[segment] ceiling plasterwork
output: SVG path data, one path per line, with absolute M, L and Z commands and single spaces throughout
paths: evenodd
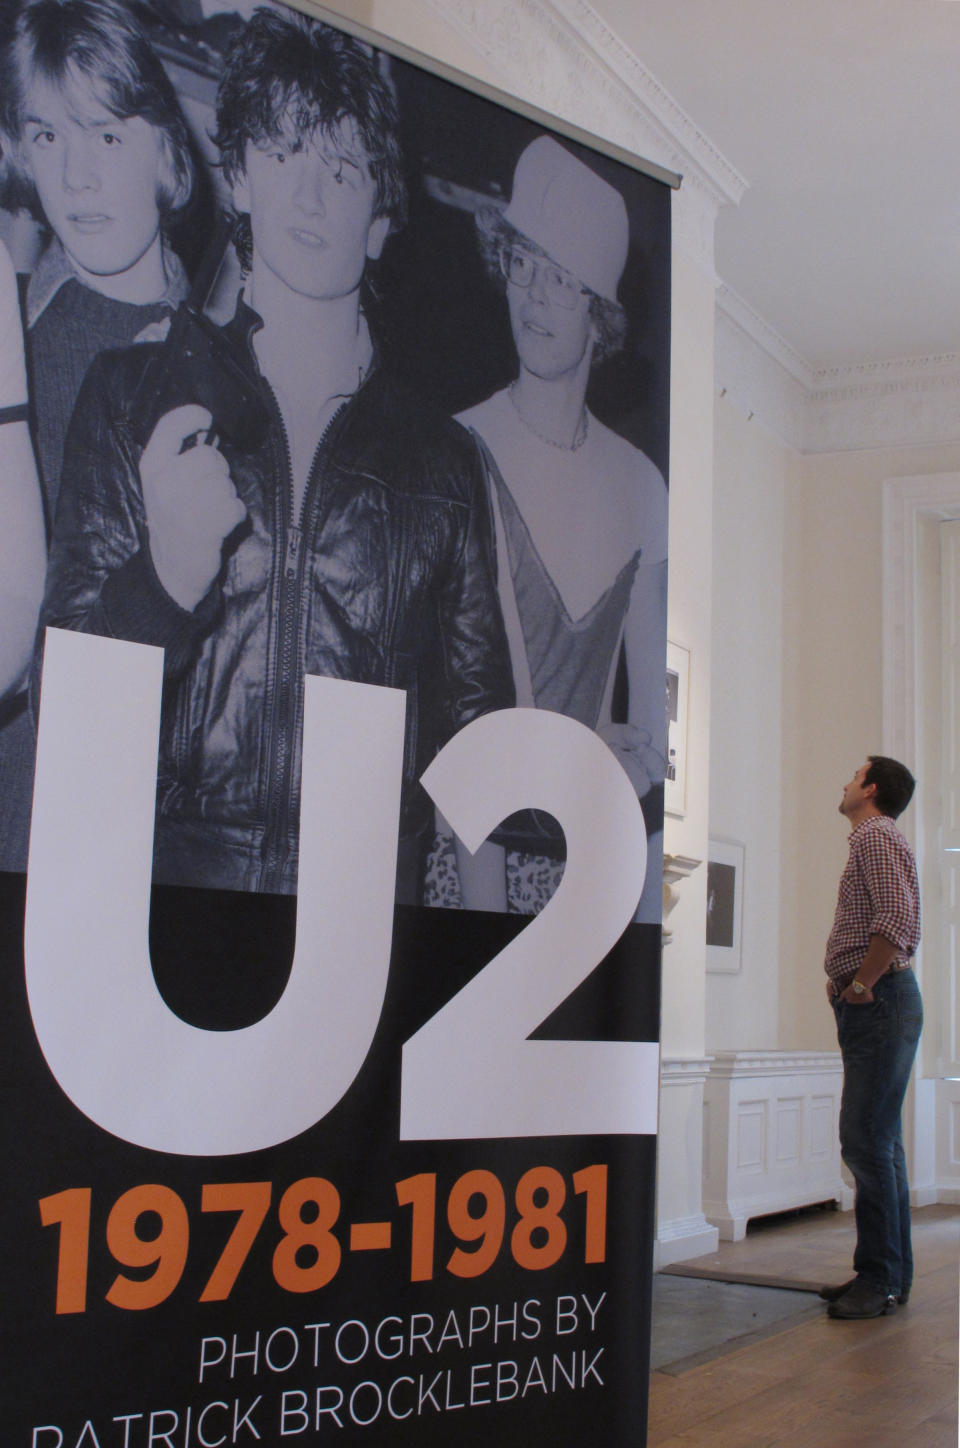
M 747 417 L 756 419 L 797 450 L 806 453 L 955 444 L 960 441 L 960 356 L 953 354 L 816 370 L 801 360 L 799 367 L 786 344 L 739 299 L 725 287 L 719 288 L 715 359 L 716 391 L 730 398 Z
M 926 357 L 818 371 L 807 405 L 804 451 L 815 452 L 870 448 L 940 445 L 960 443 L 960 358 Z

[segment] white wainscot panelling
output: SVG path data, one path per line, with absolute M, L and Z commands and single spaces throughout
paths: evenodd
M 654 1269 L 716 1251 L 718 1240 L 717 1228 L 707 1222 L 702 1209 L 703 1134 L 709 1121 L 704 1101 L 704 1087 L 710 1062 L 708 1058 L 663 1058 L 661 1062 L 661 1085 L 658 1168 L 657 1229 L 654 1250 Z
M 742 1240 L 749 1218 L 834 1199 L 846 1209 L 852 1205 L 852 1193 L 842 1179 L 838 1132 L 842 1069 L 839 1052 L 720 1051 L 712 1059 L 704 1088 L 704 1214 L 725 1240 Z
M 937 1182 L 936 1201 L 960 1205 L 960 1080 L 949 1078 L 936 1081 L 936 1156 Z

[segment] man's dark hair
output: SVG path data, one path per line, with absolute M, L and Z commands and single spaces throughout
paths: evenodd
M 889 757 L 869 755 L 869 767 L 863 778 L 864 787 L 871 784 L 876 786 L 874 800 L 880 812 L 895 820 L 906 809 L 913 795 L 916 781 L 911 773 L 903 764 Z
M 501 271 L 500 257 L 504 249 L 516 246 L 548 261 L 554 261 L 541 247 L 506 221 L 498 206 L 483 206 L 476 214 L 477 238 L 484 266 L 490 278 L 500 290 L 505 290 L 507 284 Z M 627 324 L 625 310 L 618 304 L 584 287 L 589 296 L 589 314 L 597 333 L 591 364 L 596 365 L 620 351 L 626 338 Z
M 194 168 L 188 131 L 173 87 L 143 27 L 129 6 L 116 0 L 26 0 L 0 47 L 0 129 L 15 143 L 22 138 L 27 87 L 37 78 L 63 90 L 79 79 L 87 81 L 104 106 L 119 119 L 141 118 L 162 133 L 170 175 L 157 196 L 158 209 L 164 221 L 187 204 L 193 190 Z M 10 159 L 17 178 L 9 177 L 6 203 L 28 204 L 41 215 L 32 182 L 17 161 L 15 146 Z
M 247 144 L 281 139 L 291 124 L 298 136 L 329 135 L 348 120 L 356 124 L 375 190 L 374 217 L 388 217 L 394 230 L 406 221 L 406 190 L 398 134 L 398 119 L 393 96 L 372 55 L 357 41 L 315 19 L 258 8 L 229 48 L 217 96 L 215 142 L 219 148 L 222 173 L 231 185 L 244 174 Z M 250 267 L 249 225 L 242 222 L 235 239 L 243 266 Z

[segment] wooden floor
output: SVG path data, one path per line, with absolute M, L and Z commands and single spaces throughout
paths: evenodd
M 824 1315 L 679 1375 L 652 1374 L 648 1448 L 958 1448 L 958 1332 L 960 1317 L 960 1207 L 933 1206 L 916 1211 L 914 1219 L 915 1282 L 909 1305 L 889 1317 L 861 1322 L 833 1321 Z M 852 1213 L 828 1212 L 751 1232 L 742 1244 L 722 1243 L 719 1252 L 700 1260 L 706 1265 L 801 1280 L 839 1282 L 849 1277 L 854 1237 Z

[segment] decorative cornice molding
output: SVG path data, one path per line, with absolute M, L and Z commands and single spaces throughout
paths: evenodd
M 717 305 L 720 313 L 755 342 L 770 359 L 774 361 L 806 389 L 813 388 L 816 372 L 814 367 L 759 313 L 734 288 L 721 281 L 717 291 Z
M 805 452 L 960 443 L 960 355 L 948 354 L 817 370 L 807 406 Z
M 732 289 L 722 284 L 718 291 L 718 318 L 715 362 L 717 391 L 727 394 L 748 417 L 755 416 L 798 452 L 811 453 L 960 443 L 960 353 L 815 368 Z
M 655 118 L 679 163 L 670 168 L 688 173 L 693 165 L 701 172 L 704 182 L 714 189 L 718 204 L 739 204 L 749 184 L 746 180 L 635 54 L 606 23 L 586 0 L 550 0 L 553 9 L 565 16 L 577 37 L 586 38 L 597 57 L 621 80 L 634 103 L 640 102 L 650 118 Z
M 584 0 L 425 0 L 494 70 L 504 88 L 520 97 L 632 152 L 682 174 L 684 180 L 673 202 L 674 245 L 715 280 L 713 260 L 714 224 L 720 205 L 739 202 L 748 184 L 645 67 Z
M 954 352 L 927 356 L 902 358 L 870 363 L 820 368 L 814 373 L 815 386 L 829 393 L 831 389 L 838 389 L 838 395 L 845 395 L 852 388 L 872 386 L 900 385 L 906 380 L 935 376 L 952 377 L 960 371 L 960 353 Z

